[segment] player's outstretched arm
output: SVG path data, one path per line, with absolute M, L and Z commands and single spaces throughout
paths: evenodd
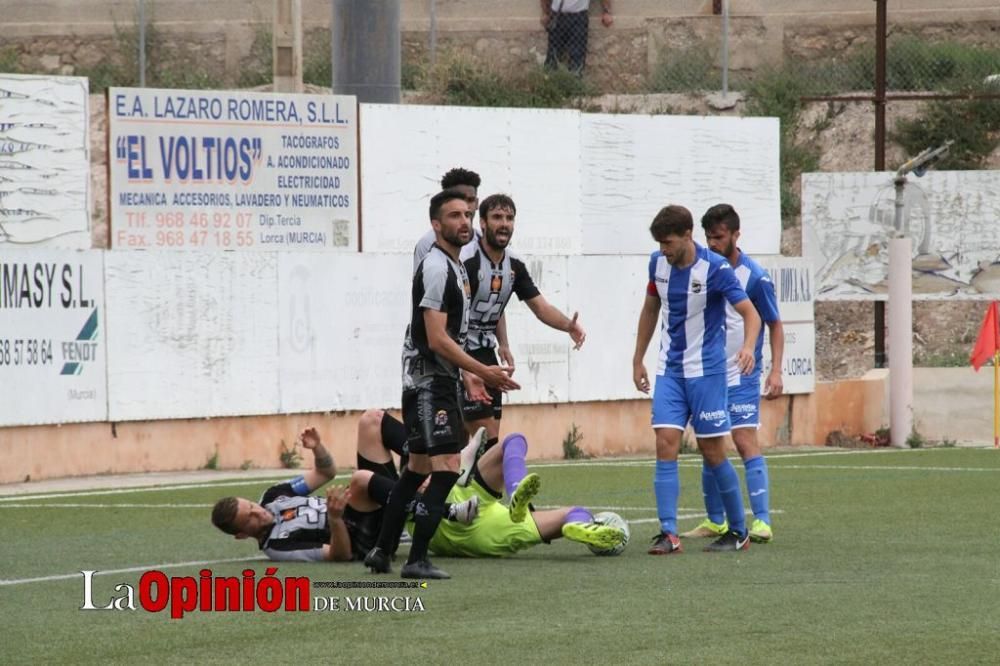
M 333 486 L 327 490 L 326 500 L 327 508 L 327 517 L 330 534 L 330 540 L 328 545 L 324 546 L 324 555 L 326 560 L 342 562 L 352 560 L 352 553 L 350 537 L 343 519 L 343 514 L 351 496 L 350 488 L 343 486 Z
M 314 427 L 304 429 L 300 435 L 300 441 L 304 449 L 312 451 L 314 458 L 314 468 L 303 473 L 303 478 L 307 485 L 310 492 L 322 486 L 336 476 L 336 468 L 334 460 L 323 444 L 319 435 Z
M 644 357 L 655 330 L 657 317 L 661 303 L 659 296 L 653 296 L 647 293 L 645 297 L 639 318 L 633 362 L 633 380 L 637 390 L 648 394 L 650 390 L 650 385 L 647 372 L 644 365 Z
M 761 320 L 759 315 L 749 299 L 745 299 L 732 306 L 742 318 L 744 326 L 744 341 L 736 359 L 736 363 L 742 374 L 748 375 L 753 371 L 755 364 L 755 350 L 756 342 L 761 330 Z
M 500 366 L 487 366 L 477 361 L 466 353 L 447 333 L 446 327 L 447 319 L 447 313 L 424 308 L 423 313 L 429 349 L 450 363 L 463 370 L 476 374 L 489 386 L 506 391 L 520 389 L 519 385 L 510 378 L 508 369 Z
M 572 318 L 568 317 L 557 308 L 548 302 L 543 295 L 539 294 L 525 302 L 537 318 L 548 326 L 568 333 L 575 344 L 573 349 L 580 349 L 587 335 L 578 320 L 578 313 L 574 313 Z

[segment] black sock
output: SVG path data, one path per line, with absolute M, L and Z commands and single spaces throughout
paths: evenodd
M 418 492 L 407 506 L 406 512 L 408 516 L 414 512 L 416 505 L 423 501 L 423 494 Z M 457 519 L 452 518 L 451 513 L 453 504 L 449 502 L 445 502 L 443 509 L 443 519 L 451 521 L 458 522 Z
M 406 507 L 426 477 L 426 475 L 415 473 L 407 468 L 403 473 L 392 489 L 384 509 L 382 525 L 376 545 L 385 552 L 391 554 L 395 551 L 403 528 L 406 516 Z
M 395 484 L 392 479 L 374 473 L 370 479 L 367 488 L 368 494 L 371 500 L 383 506 L 387 505 Z
M 421 501 L 414 508 L 414 516 L 415 527 L 408 562 L 411 563 L 426 559 L 429 543 L 435 532 L 444 514 L 445 499 L 459 477 L 458 473 L 449 471 L 438 471 L 431 474 L 430 481 Z
M 498 436 L 493 438 L 487 439 L 483 449 L 483 453 L 488 451 L 499 442 Z

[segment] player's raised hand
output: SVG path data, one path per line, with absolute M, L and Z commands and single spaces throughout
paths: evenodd
M 317 446 L 321 444 L 321 439 L 315 428 L 309 427 L 302 431 L 299 438 L 304 449 L 314 450 Z
M 643 363 L 638 363 L 633 365 L 633 380 L 635 385 L 638 390 L 646 394 L 648 394 L 650 390 L 650 385 L 647 372 Z
M 575 344 L 573 349 L 579 350 L 582 346 L 586 338 L 586 334 L 583 328 L 578 321 L 578 312 L 574 312 L 567 331 Z
M 745 346 L 738 353 L 736 359 L 736 364 L 742 375 L 749 375 L 753 370 L 755 366 L 755 355 L 752 348 L 748 350 Z
M 332 486 L 326 490 L 326 501 L 328 518 L 338 519 L 342 517 L 345 509 L 349 502 L 351 495 L 349 487 L 345 486 Z
M 511 369 L 506 367 L 498 366 L 487 366 L 485 371 L 481 376 L 486 385 L 495 388 L 505 391 L 515 390 L 520 389 L 520 385 L 510 378 Z
M 475 402 L 491 403 L 492 399 L 488 393 L 483 379 L 471 372 L 462 372 L 462 379 L 468 401 Z

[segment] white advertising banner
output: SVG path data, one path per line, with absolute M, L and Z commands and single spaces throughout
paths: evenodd
M 692 211 L 696 240 L 705 243 L 699 220 L 706 209 L 718 203 L 730 203 L 740 214 L 744 249 L 751 254 L 780 254 L 781 221 L 780 206 L 779 124 L 776 118 L 753 118 L 604 114 L 582 114 L 580 136 L 583 254 L 646 254 L 655 247 L 648 230 L 656 213 L 667 204 L 681 205 Z
M 1000 290 L 1000 177 L 1000 171 L 930 171 L 923 177 L 907 176 L 898 231 L 911 237 L 912 244 L 913 300 L 929 300 L 949 298 L 993 299 Z M 802 176 L 803 255 L 811 259 L 816 269 L 817 297 L 822 300 L 886 300 L 888 287 L 888 240 L 896 230 L 894 173 L 809 173 Z
M 569 301 L 579 305 L 580 319 L 587 332 L 587 340 L 581 350 L 570 352 L 570 380 L 569 401 L 573 402 L 648 398 L 635 388 L 632 378 L 632 362 L 638 318 L 645 298 L 649 260 L 647 256 L 582 256 L 569 258 Z M 645 366 L 651 381 L 654 376 L 659 345 L 659 329 L 658 325 L 645 356 Z
M 114 248 L 282 250 L 299 249 L 357 251 L 357 173 L 357 98 L 346 96 L 109 88 L 109 143 L 111 242 Z
M 362 209 L 364 252 L 412 252 L 415 242 L 430 228 L 428 205 L 431 197 L 441 190 L 440 181 L 444 173 L 458 166 L 480 174 L 479 200 L 493 193 L 509 193 L 517 207 L 517 230 L 510 247 L 523 254 L 578 254 L 581 249 L 579 111 L 551 110 L 361 104 L 362 179 L 365 185 Z
M 340 256 L 335 263 L 314 253 L 280 253 L 278 273 L 281 407 L 282 412 L 305 412 L 399 407 L 401 398 L 401 353 L 405 330 L 410 318 L 411 261 L 397 254 L 357 254 Z
M 279 413 L 277 253 L 195 252 L 158 251 L 136 252 L 106 252 L 106 288 L 107 292 L 109 417 L 114 421 Z
M 528 307 L 513 294 L 506 310 L 508 332 L 515 363 L 515 380 L 523 387 L 506 395 L 505 401 L 513 404 L 548 403 L 568 402 L 570 393 L 569 362 L 573 344 L 568 334 L 549 327 L 537 319 Z M 574 311 L 580 311 L 580 321 L 586 331 L 589 323 L 586 318 L 588 309 L 592 317 L 596 314 L 581 294 L 576 302 L 569 302 L 569 256 L 522 256 L 530 275 L 544 298 L 570 317 Z
M 106 420 L 107 414 L 103 260 L 101 251 L 5 248 L 0 254 L 0 426 L 47 424 Z
M 785 337 L 782 367 L 782 377 L 784 393 L 789 394 L 813 393 L 815 389 L 815 336 L 814 303 L 815 294 L 812 262 L 806 258 L 773 256 L 755 258 L 768 272 L 774 284 Z M 765 337 L 763 351 L 762 385 L 772 366 L 769 330 L 765 324 Z
M 31 76 L 0 73 L 0 247 L 32 245 L 74 249 L 90 249 L 90 158 L 88 100 L 88 79 L 81 77 Z

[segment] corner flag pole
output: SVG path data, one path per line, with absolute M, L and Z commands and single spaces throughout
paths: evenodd
M 993 449 L 1000 449 L 1000 349 L 993 353 Z

